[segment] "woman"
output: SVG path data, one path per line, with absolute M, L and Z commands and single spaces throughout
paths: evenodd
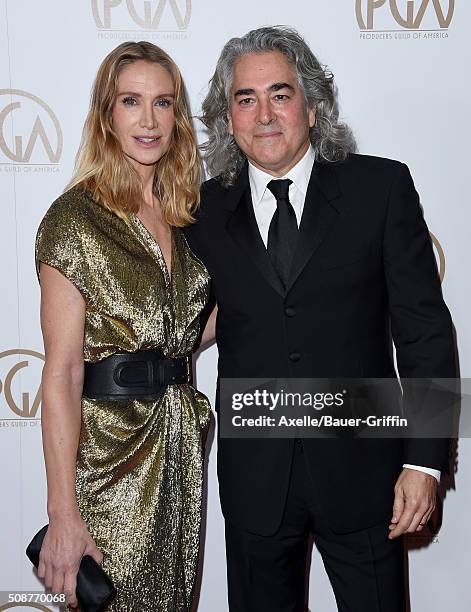
M 66 592 L 68 604 L 76 606 L 76 575 L 82 555 L 90 554 L 112 578 L 118 593 L 109 610 L 183 612 L 191 608 L 198 558 L 203 466 L 203 437 L 210 417 L 207 399 L 189 384 L 190 354 L 200 337 L 200 316 L 209 295 L 209 277 L 203 265 L 190 251 L 179 228 L 190 223 L 199 191 L 200 165 L 181 74 L 167 53 L 147 42 L 119 44 L 104 60 L 97 75 L 78 159 L 76 174 L 67 191 L 48 209 L 37 233 L 36 262 L 41 285 L 41 319 L 46 357 L 43 378 L 42 426 L 48 490 L 49 527 L 41 551 L 38 574 L 54 592 Z M 210 338 L 212 324 L 207 325 L 202 342 Z

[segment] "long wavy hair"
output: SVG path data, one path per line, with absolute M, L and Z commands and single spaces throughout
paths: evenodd
M 139 175 L 124 153 L 112 126 L 112 113 L 118 91 L 118 79 L 123 68 L 139 60 L 155 63 L 165 68 L 172 77 L 174 88 L 174 102 L 175 124 L 172 138 L 168 151 L 156 162 L 153 183 L 154 194 L 159 198 L 164 218 L 170 225 L 181 227 L 194 221 L 192 214 L 198 205 L 201 176 L 201 162 L 191 121 L 189 106 L 181 74 L 177 66 L 167 53 L 150 42 L 123 42 L 104 59 L 98 71 L 92 90 L 90 108 L 84 126 L 82 139 L 77 155 L 74 175 L 67 188 L 79 186 L 89 191 L 96 200 L 125 220 L 133 213 L 137 213 L 143 201 L 143 186 Z
M 294 68 L 309 109 L 316 107 L 316 123 L 310 130 L 310 138 L 317 160 L 332 163 L 344 160 L 349 153 L 356 151 L 356 144 L 350 128 L 339 120 L 337 94 L 332 74 L 327 67 L 321 65 L 306 43 L 296 30 L 285 26 L 261 27 L 249 32 L 241 38 L 233 38 L 224 46 L 211 81 L 208 94 L 203 103 L 201 120 L 207 129 L 209 138 L 201 147 L 208 172 L 213 176 L 218 176 L 223 185 L 228 186 L 233 184 L 243 165 L 246 158 L 233 137 L 228 132 L 228 116 L 230 106 L 234 64 L 239 57 L 246 54 L 277 51 L 283 54 Z

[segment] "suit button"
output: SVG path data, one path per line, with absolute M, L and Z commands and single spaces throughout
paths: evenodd
M 299 353 L 294 352 L 289 355 L 289 357 L 290 361 L 294 362 L 298 362 L 299 361 L 301 357 Z
M 285 307 L 285 312 L 286 316 L 290 317 L 294 317 L 296 314 L 296 313 L 295 309 L 291 307 L 287 307 L 286 309 Z

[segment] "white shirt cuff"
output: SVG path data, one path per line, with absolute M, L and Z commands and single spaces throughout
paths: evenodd
M 420 466 L 409 464 L 403 464 L 403 468 L 407 468 L 412 469 L 426 473 L 432 476 L 436 479 L 438 483 L 440 483 L 441 473 L 441 472 L 442 471 L 431 468 Z

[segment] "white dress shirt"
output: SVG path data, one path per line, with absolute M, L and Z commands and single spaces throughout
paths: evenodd
M 255 216 L 263 242 L 267 247 L 269 227 L 271 220 L 276 210 L 277 206 L 275 197 L 267 187 L 268 183 L 278 177 L 275 177 L 257 168 L 249 162 L 249 180 L 253 205 Z M 281 178 L 286 179 L 291 179 L 292 183 L 289 187 L 289 200 L 294 209 L 298 226 L 299 227 L 301 219 L 309 181 L 315 158 L 313 148 L 309 147 L 308 151 L 298 163 Z
M 310 146 L 302 159 L 282 177 L 275 177 L 256 167 L 249 160 L 249 181 L 254 212 L 257 223 L 263 242 L 267 247 L 270 222 L 277 208 L 276 199 L 267 186 L 270 181 L 276 179 L 289 179 L 293 182 L 289 187 L 289 199 L 295 213 L 298 227 L 301 221 L 308 186 L 315 158 L 314 149 Z M 421 471 L 433 476 L 440 482 L 441 471 L 435 469 L 404 463 L 403 467 Z

